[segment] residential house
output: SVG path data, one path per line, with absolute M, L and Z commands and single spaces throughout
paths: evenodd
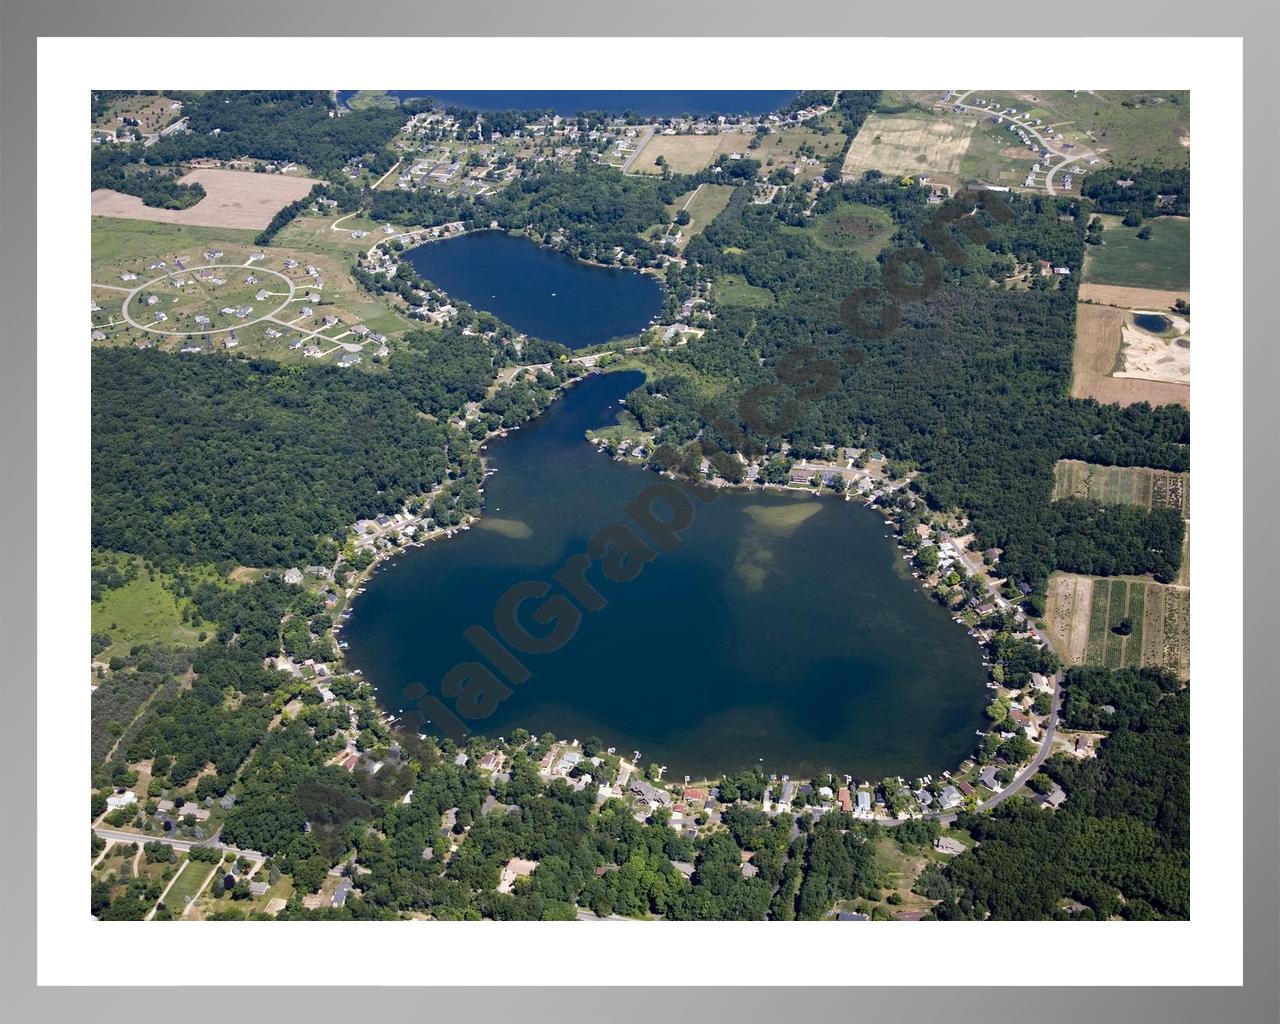
M 132 790 L 124 789 L 119 789 L 105 800 L 109 810 L 113 811 L 121 809 L 137 803 L 137 796 Z

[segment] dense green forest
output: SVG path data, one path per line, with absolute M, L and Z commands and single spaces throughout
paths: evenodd
M 316 176 L 328 176 L 352 159 L 363 158 L 363 166 L 376 173 L 389 169 L 396 160 L 387 144 L 400 131 L 406 117 L 396 109 L 373 108 L 337 118 L 330 94 L 324 91 L 216 91 L 168 94 L 181 101 L 190 132 L 170 134 L 144 150 L 143 159 L 151 165 L 170 165 L 198 158 L 236 159 L 243 158 L 301 164 Z
M 1189 418 L 1183 408 L 1118 407 L 1068 399 L 1076 290 L 1070 280 L 1057 288 L 1008 289 L 999 286 L 1016 265 L 1038 257 L 1080 268 L 1084 215 L 1068 201 L 1011 199 L 1012 218 L 1002 223 L 979 212 L 990 238 L 983 246 L 953 232 L 962 259 L 942 259 L 919 247 L 930 231 L 926 191 L 872 178 L 835 189 L 819 202 L 819 211 L 845 201 L 885 206 L 898 224 L 897 246 L 931 261 L 940 283 L 932 294 L 899 304 L 900 324 L 880 338 L 854 339 L 841 323 L 841 301 L 855 289 L 879 286 L 885 262 L 821 250 L 807 236 L 784 230 L 772 208 L 745 206 L 731 220 L 717 219 L 686 251 L 713 278 L 734 274 L 775 296 L 772 305 L 754 310 L 724 304 L 699 344 L 668 353 L 629 406 L 646 429 L 659 429 L 662 440 L 679 448 L 697 439 L 703 451 L 777 450 L 786 441 L 803 451 L 825 444 L 872 446 L 919 470 L 914 485 L 934 507 L 963 509 L 973 520 L 979 546 L 1003 548 L 1002 564 L 1017 580 L 1038 584 L 1055 566 L 1133 564 L 1130 539 L 1092 527 L 1098 517 L 1159 533 L 1172 528 L 1158 518 L 1144 525 L 1144 513 L 1107 511 L 1080 503 L 1050 505 L 1053 464 L 1063 456 L 1103 463 L 1185 469 L 1188 460 Z M 1175 572 L 1181 554 L 1175 549 L 1151 568 Z M 723 383 L 715 400 L 708 399 L 707 379 Z M 760 415 L 746 415 L 759 394 L 765 395 Z M 779 417 L 785 429 L 766 429 Z
M 150 556 L 172 555 L 193 562 L 278 566 L 332 561 L 338 539 L 355 519 L 399 510 L 407 497 L 431 491 L 468 450 L 464 441 L 454 442 L 447 427 L 423 418 L 399 381 L 386 375 L 347 373 L 332 367 L 289 367 L 271 362 L 184 356 L 115 348 L 94 350 L 92 373 L 92 546 Z
M 1134 210 L 1146 217 L 1164 214 L 1187 216 L 1190 212 L 1190 168 L 1114 167 L 1088 173 L 1082 182 L 1082 194 L 1095 203 L 1101 212 L 1124 215 Z

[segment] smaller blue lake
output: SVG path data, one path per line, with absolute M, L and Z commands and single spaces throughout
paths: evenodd
M 443 104 L 482 111 L 519 110 L 552 110 L 563 117 L 583 111 L 601 111 L 615 115 L 633 113 L 648 117 L 673 117 L 683 115 L 743 114 L 760 115 L 776 110 L 798 94 L 795 90 L 406 90 L 388 90 L 389 94 L 400 99 L 429 96 Z M 337 100 L 345 106 L 356 90 L 339 90 Z
M 492 314 L 525 334 L 577 348 L 641 332 L 661 310 L 665 292 L 654 276 L 634 271 L 594 266 L 521 238 L 498 231 L 479 231 L 441 242 L 428 243 L 408 251 L 405 256 L 419 274 L 450 295 Z
M 1134 324 L 1141 329 L 1156 334 L 1162 333 L 1171 326 L 1171 321 L 1163 315 L 1151 313 L 1134 313 L 1133 318 Z

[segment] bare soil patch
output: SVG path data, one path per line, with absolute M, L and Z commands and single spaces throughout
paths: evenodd
M 1078 664 L 1083 662 L 1087 645 L 1092 607 L 1092 580 L 1087 577 L 1055 572 L 1049 580 L 1045 620 L 1048 634 L 1059 654 L 1067 663 Z
M 1159 335 L 1143 329 L 1132 323 L 1126 323 L 1122 329 L 1124 368 L 1115 373 L 1115 377 L 1164 381 L 1189 385 L 1190 381 L 1191 357 L 1189 323 L 1184 317 L 1171 316 L 1167 318 L 1172 325 L 1167 335 Z
M 1119 377 L 1114 376 L 1123 338 L 1123 329 L 1128 323 L 1128 308 L 1077 303 L 1076 340 L 1073 357 L 1072 396 L 1082 398 L 1092 397 L 1103 403 L 1127 405 L 1145 401 L 1153 405 L 1177 404 L 1190 408 L 1190 389 L 1188 384 L 1169 381 Z M 1136 308 L 1160 308 L 1140 305 Z M 1144 290 L 1128 289 L 1135 292 Z
M 1172 309 L 1177 299 L 1190 302 L 1189 290 L 1169 290 L 1151 289 L 1088 283 L 1081 283 L 1078 293 L 1079 301 L 1119 307 L 1125 309 L 1151 309 L 1163 311 Z
M 201 168 L 190 172 L 179 179 L 183 184 L 200 183 L 208 194 L 195 205 L 183 210 L 171 210 L 145 206 L 140 198 L 105 189 L 94 190 L 91 195 L 91 207 L 93 215 L 187 225 L 252 229 L 265 228 L 277 211 L 290 203 L 307 195 L 316 179 L 285 175 L 235 171 L 217 168 Z

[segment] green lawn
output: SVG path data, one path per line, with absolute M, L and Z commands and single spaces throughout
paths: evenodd
M 712 295 L 720 304 L 759 308 L 771 305 L 775 299 L 772 292 L 767 289 L 754 286 L 748 283 L 741 274 L 728 274 L 714 280 Z
M 1098 284 L 1170 290 L 1189 289 L 1190 281 L 1190 219 L 1177 217 L 1157 217 L 1138 227 L 1124 227 L 1119 217 L 1104 217 L 1103 245 L 1087 246 L 1084 280 Z M 1144 240 L 1137 237 L 1143 226 L 1150 227 L 1152 236 Z
M 166 905 L 176 917 L 181 915 L 185 898 L 193 896 L 213 869 L 219 866 L 197 861 L 190 861 L 186 869 L 174 882 L 165 898 Z

